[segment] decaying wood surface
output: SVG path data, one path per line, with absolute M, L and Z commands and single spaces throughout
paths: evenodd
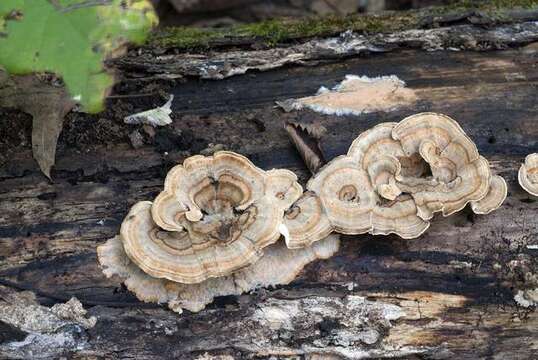
M 118 89 L 119 96 L 110 100 L 107 112 L 95 118 L 72 114 L 62 135 L 51 183 L 41 174 L 27 146 L 21 145 L 11 152 L 0 169 L 0 287 L 0 358 L 53 358 L 226 359 L 290 357 L 319 358 L 375 358 L 536 359 L 538 351 L 538 315 L 535 307 L 520 307 L 514 299 L 517 292 L 538 287 L 538 202 L 517 185 L 517 169 L 526 154 L 538 151 L 538 49 L 535 34 L 522 43 L 495 43 L 500 50 L 488 52 L 409 49 L 407 44 L 397 51 L 342 58 L 307 67 L 286 67 L 265 72 L 252 72 L 217 81 L 199 79 L 135 81 L 131 66 Z M 345 236 L 341 251 L 331 259 L 310 264 L 293 284 L 275 289 L 263 289 L 237 297 L 222 297 L 201 313 L 179 315 L 159 305 L 139 303 L 116 279 L 106 279 L 97 265 L 95 247 L 116 234 L 123 217 L 136 201 L 151 199 L 160 191 L 167 169 L 187 156 L 221 147 L 243 153 L 263 168 L 283 167 L 296 171 L 304 183 L 310 175 L 283 128 L 286 122 L 322 124 L 327 130 L 320 140 L 320 148 L 327 160 L 345 152 L 352 140 L 363 130 L 383 121 L 396 121 L 419 111 L 436 111 L 456 118 L 493 165 L 494 171 L 508 180 L 509 194 L 503 207 L 487 216 L 473 215 L 469 208 L 448 218 L 436 217 L 430 229 L 421 237 L 411 241 L 392 236 Z M 395 74 L 416 92 L 418 102 L 396 110 L 352 116 L 323 115 L 307 110 L 284 112 L 274 105 L 276 100 L 312 95 L 322 85 L 331 86 L 341 81 L 346 74 L 377 76 Z M 122 116 L 163 103 L 158 97 L 138 97 L 157 89 L 174 93 L 174 124 L 153 134 L 139 125 L 123 125 Z M 16 121 L 29 122 L 18 114 L 4 109 L 0 130 L 5 134 Z M 66 302 L 75 296 L 89 313 L 85 315 L 74 299 L 61 311 L 48 309 L 52 305 Z M 144 135 L 144 142 L 133 149 L 132 132 Z M 189 63 L 182 55 L 175 55 L 175 64 Z M 32 319 L 47 319 L 42 325 L 30 323 Z

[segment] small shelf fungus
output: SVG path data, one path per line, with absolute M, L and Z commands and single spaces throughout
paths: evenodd
M 121 227 L 121 235 L 126 253 L 135 264 L 151 276 L 183 283 L 198 283 L 208 278 L 228 275 L 257 261 L 263 254 L 263 248 L 279 240 L 284 211 L 301 196 L 302 188 L 297 182 L 295 174 L 287 170 L 264 171 L 254 166 L 247 158 L 231 152 L 221 151 L 210 157 L 197 155 L 186 159 L 182 165 L 175 166 L 167 175 L 163 191 L 157 197 L 153 203 L 143 202 L 134 205 Z
M 346 155 L 333 159 L 309 180 L 307 187 L 308 192 L 286 212 L 285 223 L 290 232 L 286 239 L 289 248 L 298 248 L 309 245 L 333 231 L 345 234 L 355 234 L 370 233 L 376 235 L 394 233 L 403 238 L 416 238 L 426 231 L 434 214 L 438 212 L 448 216 L 462 209 L 469 203 L 477 214 L 487 214 L 500 206 L 506 197 L 506 183 L 501 177 L 492 175 L 487 160 L 480 155 L 475 145 L 454 120 L 444 115 L 432 113 L 421 113 L 409 117 L 398 123 L 382 123 L 362 133 L 355 139 Z
M 538 153 L 533 153 L 526 156 L 525 160 L 519 170 L 518 177 L 518 181 L 521 187 L 531 195 L 538 196 Z
M 471 207 L 474 213 L 479 214 L 488 214 L 493 211 L 499 208 L 507 197 L 507 185 L 505 180 L 501 176 L 495 175 L 491 177 L 490 186 L 488 192 L 485 197 L 479 200 L 475 201 L 471 201 Z
M 117 275 L 143 301 L 167 302 L 172 309 L 179 312 L 184 308 L 194 311 L 199 311 L 216 296 L 237 294 L 263 286 L 289 283 L 306 264 L 316 259 L 329 257 L 338 249 L 339 239 L 334 236 L 321 241 L 316 246 L 298 250 L 289 250 L 281 243 L 275 244 L 283 232 L 287 233 L 284 223 L 284 213 L 302 195 L 302 187 L 298 184 L 296 175 L 289 170 L 276 170 L 264 171 L 256 167 L 246 158 L 238 154 L 222 151 L 210 157 L 194 156 L 170 170 L 166 178 L 164 189 L 153 202 L 142 201 L 134 205 L 122 223 L 119 235 L 98 247 L 98 258 L 105 274 L 109 276 Z
M 464 208 L 468 203 L 484 199 L 489 194 L 493 197 L 497 192 L 490 192 L 490 187 L 492 175 L 487 160 L 479 155 L 477 147 L 465 133 L 456 121 L 444 115 L 431 113 L 423 113 L 408 117 L 395 126 L 393 133 L 393 138 L 399 141 L 407 158 L 419 154 L 425 167 L 430 169 L 431 176 L 401 176 L 398 180 L 398 187 L 404 192 L 411 193 L 417 205 L 419 216 L 425 220 L 430 220 L 435 212 L 442 212 L 443 216 L 448 216 Z M 500 197 L 499 206 L 507 195 L 505 191 Z

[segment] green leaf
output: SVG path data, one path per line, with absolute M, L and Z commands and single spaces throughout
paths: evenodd
M 113 83 L 113 77 L 104 69 L 104 60 L 116 54 L 129 42 L 138 44 L 144 41 L 152 26 L 156 25 L 157 19 L 149 0 L 0 0 L 0 64 L 11 74 L 21 75 L 36 72 L 53 72 L 62 78 L 71 97 L 82 105 L 83 110 L 94 113 L 103 110 L 104 97 Z

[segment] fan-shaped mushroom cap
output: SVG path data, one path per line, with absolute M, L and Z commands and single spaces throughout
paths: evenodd
M 284 169 L 274 169 L 266 172 L 266 195 L 276 204 L 278 208 L 284 210 L 289 209 L 292 204 L 300 197 L 303 191 L 302 186 L 297 181 L 297 176 L 291 171 Z
M 401 145 L 391 137 L 393 128 L 398 123 L 381 123 L 362 133 L 354 140 L 348 151 L 348 156 L 354 159 L 368 174 L 372 184 L 380 195 L 385 198 L 393 201 L 401 192 L 396 186 L 395 181 L 395 177 L 401 173 L 401 165 L 398 159 L 404 155 Z
M 173 168 L 166 178 L 164 191 L 157 197 L 155 202 L 140 202 L 133 207 L 122 224 L 121 233 L 126 253 L 135 264 L 151 276 L 184 283 L 197 283 L 211 277 L 224 276 L 255 262 L 263 255 L 262 249 L 276 241 L 280 237 L 279 228 L 283 222 L 284 211 L 301 196 L 302 189 L 292 172 L 285 170 L 274 170 L 266 172 L 256 167 L 246 157 L 230 152 L 218 152 L 212 157 L 196 156 L 186 159 L 184 163 Z
M 397 177 L 397 186 L 404 192 L 411 193 L 416 203 L 419 216 L 426 220 L 430 219 L 434 212 L 442 211 L 443 215 L 447 216 L 462 209 L 468 202 L 481 200 L 488 193 L 491 175 L 487 160 L 480 156 L 476 147 L 470 138 L 466 135 L 457 122 L 447 116 L 433 113 L 421 113 L 406 118 L 396 125 L 392 132 L 393 139 L 399 141 L 406 156 L 411 157 L 418 153 L 428 164 L 431 170 L 432 177 L 421 178 L 404 176 Z
M 506 198 L 507 194 L 507 185 L 505 180 L 501 176 L 495 175 L 491 178 L 489 190 L 485 197 L 477 201 L 471 201 L 471 207 L 474 213 L 479 214 L 488 214 L 494 210 L 498 209 L 502 204 Z
M 133 292 L 141 300 L 146 302 L 167 303 L 170 308 L 180 314 L 183 308 L 195 312 L 201 310 L 217 296 L 236 295 L 262 287 L 288 284 L 298 275 L 305 265 L 317 259 L 326 259 L 333 255 L 339 249 L 339 238 L 334 234 L 308 247 L 295 250 L 289 250 L 282 241 L 267 247 L 262 258 L 255 263 L 230 275 L 219 278 L 211 278 L 196 284 L 184 284 L 152 277 L 139 268 L 127 257 L 122 243 L 121 236 L 116 236 L 97 248 L 98 259 L 107 277 L 117 276 L 122 279 L 129 290 Z
M 410 196 L 402 194 L 400 189 L 396 185 L 396 177 L 401 173 L 401 165 L 397 158 L 404 156 L 403 150 L 397 141 L 392 138 L 392 130 L 396 123 L 382 123 L 361 134 L 353 143 L 346 156 L 337 157 L 323 167 L 307 184 L 307 188 L 318 196 L 330 224 L 335 231 L 346 234 L 360 234 L 368 232 L 374 234 L 385 234 L 394 233 L 405 238 L 416 238 L 427 229 L 429 224 L 421 219 L 416 215 L 417 209 L 413 200 Z
M 417 238 L 429 228 L 430 223 L 417 216 L 417 210 L 413 198 L 407 194 L 403 194 L 391 201 L 382 201 L 379 205 L 374 208 L 372 215 L 372 230 L 368 232 L 374 235 L 387 235 L 392 233 L 396 234 L 405 239 L 410 239 Z
M 538 153 L 534 153 L 528 155 L 525 159 L 525 161 L 520 168 L 518 175 L 518 180 L 523 189 L 532 195 L 538 196 Z
M 287 229 L 293 229 L 287 239 L 289 246 L 296 247 L 312 243 L 331 230 L 345 234 L 385 234 L 394 233 L 404 238 L 416 238 L 426 230 L 435 212 L 442 212 L 445 217 L 461 209 L 470 202 L 477 213 L 487 213 L 500 206 L 506 195 L 506 184 L 501 177 L 492 177 L 487 160 L 480 156 L 475 145 L 456 122 L 447 116 L 433 113 L 423 113 L 411 116 L 398 123 L 381 123 L 359 135 L 353 142 L 346 156 L 337 157 L 325 165 L 307 184 L 307 189 L 312 193 L 298 203 L 302 216 L 296 220 L 289 216 L 286 220 Z
M 323 167 L 320 172 L 313 176 L 309 181 L 307 185 L 308 190 L 315 192 L 320 198 L 330 222 L 337 231 L 346 234 L 358 234 L 368 232 L 371 228 L 371 212 L 376 204 L 376 198 L 373 187 L 369 180 L 367 172 L 358 167 L 353 158 L 347 157 L 338 157 Z
M 284 225 L 288 231 L 284 235 L 286 244 L 288 248 L 293 249 L 301 248 L 309 246 L 313 243 L 326 237 L 334 230 L 325 212 L 320 199 L 315 193 L 307 191 L 299 199 L 286 213 L 284 217 Z

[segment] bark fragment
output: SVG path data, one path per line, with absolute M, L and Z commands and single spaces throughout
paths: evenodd
M 538 22 L 533 21 L 519 23 L 487 28 L 471 25 L 461 25 L 429 29 L 421 29 L 401 31 L 388 34 L 362 35 L 347 31 L 336 37 L 311 40 L 302 44 L 266 50 L 243 51 L 230 51 L 205 54 L 197 54 L 161 55 L 157 57 L 151 51 L 144 54 L 134 56 L 130 55 L 117 60 L 116 64 L 125 71 L 145 72 L 156 77 L 173 78 L 188 76 L 194 76 L 206 79 L 222 79 L 232 76 L 243 74 L 251 70 L 265 71 L 291 64 L 299 65 L 312 63 L 322 60 L 330 60 L 371 53 L 387 52 L 402 48 L 417 48 L 429 51 L 450 50 L 472 50 L 479 51 L 501 49 L 511 46 L 522 45 L 538 40 Z
M 34 293 L 25 291 L 17 293 L 2 286 L 0 290 L 2 301 L 0 301 L 0 320 L 28 334 L 23 340 L 15 340 L 0 344 L 0 354 L 14 359 L 24 359 L 33 358 L 38 359 L 56 357 L 68 349 L 83 348 L 88 341 L 86 330 L 94 327 L 97 321 L 95 317 L 86 317 L 86 311 L 78 300 L 74 298 L 63 304 L 57 304 L 50 308 L 37 304 Z

